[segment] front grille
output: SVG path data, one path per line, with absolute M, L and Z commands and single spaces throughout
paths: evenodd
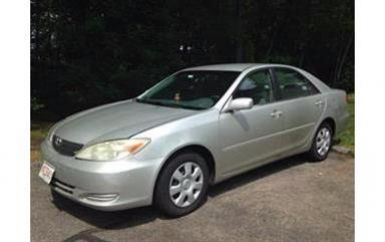
M 76 152 L 82 148 L 83 146 L 82 144 L 71 142 L 63 139 L 55 135 L 54 135 L 52 140 L 52 144 L 54 148 L 58 153 L 69 156 L 74 156 Z
M 75 188 L 74 186 L 70 185 L 59 180 L 54 177 L 53 177 L 51 182 L 51 186 L 57 189 L 70 195 L 72 195 Z

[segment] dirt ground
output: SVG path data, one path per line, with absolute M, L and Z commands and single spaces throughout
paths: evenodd
M 326 161 L 318 163 L 310 163 L 302 155 L 279 161 L 231 179 L 210 188 L 208 201 L 198 210 L 187 216 L 175 219 L 164 218 L 155 209 L 148 207 L 110 213 L 92 210 L 65 199 L 52 203 L 50 189 L 37 176 L 40 163 L 31 162 L 31 240 L 35 242 L 74 241 L 80 242 L 121 241 L 281 241 L 332 241 L 341 242 L 354 240 L 354 158 L 331 153 Z

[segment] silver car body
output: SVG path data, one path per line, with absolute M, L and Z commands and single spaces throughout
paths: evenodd
M 187 147 L 192 147 L 201 151 L 211 158 L 212 183 L 217 183 L 235 175 L 281 158 L 304 152 L 309 150 L 316 131 L 321 122 L 327 119 L 333 120 L 336 132 L 342 129 L 346 122 L 348 115 L 345 105 L 345 92 L 330 88 L 311 74 L 301 69 L 291 66 L 271 64 L 224 64 L 197 67 L 181 70 L 217 70 L 240 71 L 241 73 L 226 92 L 212 108 L 200 111 L 151 105 L 128 100 L 97 107 L 71 116 L 54 125 L 42 146 L 43 159 L 55 168 L 55 177 L 51 184 L 52 188 L 66 197 L 95 209 L 111 211 L 143 206 L 152 204 L 154 187 L 159 173 L 164 163 L 176 152 Z M 263 105 L 254 105 L 251 109 L 234 112 L 224 112 L 236 87 L 247 74 L 258 69 L 280 67 L 293 69 L 302 74 L 316 86 L 320 93 L 315 95 L 283 101 L 278 101 Z M 73 156 L 63 155 L 55 150 L 52 143 L 54 134 L 64 140 L 88 146 L 102 141 L 126 138 L 151 138 L 151 143 L 138 153 L 122 160 L 104 162 L 79 160 Z M 274 117 L 275 112 L 280 112 Z

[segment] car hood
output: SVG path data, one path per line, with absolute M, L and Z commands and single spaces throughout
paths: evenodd
M 54 134 L 68 141 L 84 144 L 91 143 L 95 143 L 107 140 L 116 139 L 127 138 L 147 129 L 175 120 L 192 115 L 199 111 L 176 108 L 172 108 L 141 103 L 131 100 L 127 100 L 98 107 L 75 114 L 67 118 L 58 124 L 56 129 L 54 130 Z

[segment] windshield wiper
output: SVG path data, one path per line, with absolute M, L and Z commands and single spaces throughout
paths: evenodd
M 207 108 L 192 106 L 180 104 L 175 104 L 179 106 L 178 107 L 186 108 L 186 109 L 201 110 L 205 109 Z
M 181 105 L 176 104 L 172 103 L 166 103 L 161 101 L 145 99 L 141 99 L 137 98 L 136 100 L 137 102 L 150 104 L 162 106 L 172 107 L 181 108 Z
M 136 98 L 135 100 L 140 103 L 145 103 L 149 104 L 160 105 L 164 106 L 164 103 L 159 101 L 142 99 Z
M 137 102 L 150 104 L 164 106 L 169 107 L 182 108 L 198 110 L 202 110 L 206 108 L 198 107 L 197 107 L 186 105 L 175 103 L 167 103 L 160 101 L 155 100 L 143 99 L 136 98 L 135 100 L 137 101 Z

